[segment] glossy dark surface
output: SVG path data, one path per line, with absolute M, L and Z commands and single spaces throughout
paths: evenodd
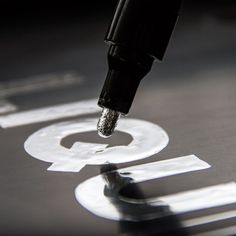
M 146 197 L 155 197 L 232 181 L 236 180 L 236 92 L 235 68 L 236 54 L 235 8 L 226 6 L 214 7 L 212 12 L 206 8 L 196 10 L 184 8 L 173 38 L 166 54 L 164 63 L 154 65 L 152 71 L 141 84 L 129 116 L 153 122 L 163 127 L 169 135 L 170 143 L 162 152 L 150 158 L 132 163 L 120 164 L 117 168 L 167 159 L 190 154 L 194 154 L 211 165 L 210 169 L 163 178 L 142 183 L 134 186 L 130 194 L 136 192 Z M 46 235 L 121 235 L 124 231 L 129 235 L 135 235 L 141 225 L 129 224 L 100 218 L 92 214 L 77 203 L 74 194 L 75 187 L 88 178 L 100 174 L 101 166 L 87 166 L 78 174 L 47 171 L 49 164 L 30 157 L 24 150 L 24 143 L 28 136 L 39 129 L 59 121 L 51 121 L 6 129 L 0 129 L 1 150 L 0 165 L 0 212 L 1 216 L 0 231 L 2 235 L 25 235 L 34 233 Z M 0 40 L 0 72 L 1 82 L 53 73 L 59 74 L 69 71 L 75 71 L 84 78 L 82 83 L 73 86 L 45 89 L 19 95 L 15 94 L 6 99 L 18 106 L 20 111 L 91 98 L 98 97 L 107 68 L 106 61 L 107 46 L 102 41 L 110 16 L 108 11 L 105 17 L 67 22 L 63 25 L 57 24 L 43 24 L 39 27 L 30 26 L 16 30 L 5 30 Z M 236 204 L 174 216 L 167 222 L 173 222 L 173 226 L 181 226 L 183 221 L 236 209 Z M 192 227 L 186 230 L 190 235 L 236 225 L 235 216 L 228 219 Z M 77 139 L 97 143 L 107 143 L 94 132 L 70 136 L 63 141 L 63 145 L 70 147 Z M 109 143 L 113 145 L 127 144 L 132 140 L 128 134 L 116 133 Z M 165 226 L 165 218 L 160 221 L 144 224 L 144 236 L 151 228 L 151 233 L 155 231 L 158 224 Z

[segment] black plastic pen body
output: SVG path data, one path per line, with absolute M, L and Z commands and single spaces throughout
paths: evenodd
M 105 40 L 110 46 L 108 53 L 108 72 L 98 103 L 99 106 L 119 113 L 120 114 L 127 114 L 129 111 L 133 101 L 140 82 L 151 69 L 154 59 L 162 60 L 177 19 L 181 1 L 179 0 L 119 0 L 115 14 L 107 33 Z M 109 117 L 109 111 L 106 117 Z M 115 125 L 112 123 L 111 127 Z

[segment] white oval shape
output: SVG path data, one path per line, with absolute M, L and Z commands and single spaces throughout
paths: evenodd
M 81 142 L 77 142 L 69 149 L 62 146 L 61 143 L 62 139 L 73 134 L 92 131 L 96 131 L 97 119 L 76 120 L 57 123 L 39 130 L 30 136 L 29 136 L 24 145 L 26 152 L 37 159 L 48 162 L 53 163 L 48 169 L 54 171 L 66 171 L 77 172 L 81 170 L 84 166 L 88 164 L 92 165 L 103 164 L 108 162 L 113 163 L 122 163 L 142 159 L 153 155 L 159 152 L 167 146 L 169 139 L 167 133 L 159 126 L 150 122 L 134 119 L 125 118 L 120 120 L 116 130 L 130 134 L 133 139 L 129 145 L 123 146 L 107 147 L 107 144 L 98 144 Z

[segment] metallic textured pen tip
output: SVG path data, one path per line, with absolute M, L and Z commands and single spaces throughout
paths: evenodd
M 107 108 L 103 108 L 103 110 L 100 118 L 98 122 L 97 127 L 98 133 L 101 137 L 106 138 L 110 137 L 114 131 L 115 128 L 117 124 L 117 122 L 120 116 L 120 112 L 115 111 Z

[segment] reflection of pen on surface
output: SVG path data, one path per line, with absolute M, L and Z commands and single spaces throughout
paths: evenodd
M 133 179 L 129 177 L 125 177 L 126 173 L 122 173 L 122 177 L 117 170 L 116 166 L 113 164 L 102 165 L 104 166 L 101 169 L 101 173 L 106 183 L 104 190 L 104 195 L 109 198 L 110 202 L 115 206 L 120 214 L 120 219 L 123 220 L 139 221 L 146 220 L 158 217 L 169 214 L 169 206 L 161 202 L 155 206 L 149 205 L 145 200 L 145 194 L 142 192 L 137 183 L 134 183 Z M 128 176 L 131 173 L 127 173 Z
M 98 123 L 98 133 L 103 137 L 109 137 L 113 132 L 120 114 L 124 115 L 128 113 L 133 101 L 137 89 L 141 80 L 151 69 L 154 59 L 162 60 L 168 44 L 169 40 L 177 19 L 181 0 L 120 0 L 117 7 L 114 17 L 106 36 L 105 40 L 110 46 L 108 53 L 108 65 L 109 69 L 98 103 L 103 109 L 101 117 Z
M 139 235 L 144 236 L 154 235 L 158 236 L 163 235 L 181 235 L 183 236 L 188 235 L 185 229 L 183 229 L 177 217 L 170 210 L 169 206 L 162 202 L 157 206 L 152 206 L 148 204 L 145 200 L 145 194 L 141 190 L 138 185 L 134 183 L 132 178 L 123 176 L 127 173 L 122 173 L 122 177 L 117 170 L 117 167 L 113 164 L 106 164 L 101 167 L 101 173 L 106 183 L 104 190 L 104 194 L 115 207 L 120 215 L 120 219 L 119 223 L 121 232 L 130 235 Z M 138 200 L 141 203 L 137 204 Z

